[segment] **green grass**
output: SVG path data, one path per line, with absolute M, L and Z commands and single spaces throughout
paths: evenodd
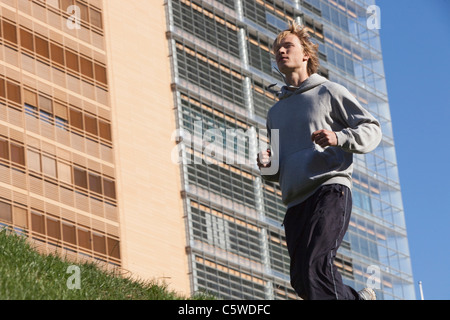
M 150 281 L 141 281 L 118 275 L 103 270 L 93 263 L 74 264 L 73 262 L 67 261 L 56 255 L 42 255 L 32 248 L 25 238 L 3 228 L 0 232 L 0 300 L 140 300 L 179 300 L 187 298 L 168 289 L 166 285 Z M 198 295 L 191 298 L 197 300 L 214 298 L 207 295 Z M 76 288 L 76 277 L 79 273 L 79 289 Z M 76 266 L 75 271 L 70 269 L 69 266 Z

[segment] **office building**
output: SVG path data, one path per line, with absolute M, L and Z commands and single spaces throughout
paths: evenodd
M 0 222 L 26 234 L 45 252 L 59 251 L 77 258 L 93 259 L 141 278 L 165 281 L 172 288 L 185 294 L 206 291 L 226 299 L 298 299 L 289 282 L 289 262 L 282 223 L 285 210 L 278 185 L 262 180 L 253 160 L 259 147 L 264 143 L 265 115 L 277 99 L 268 86 L 283 81 L 275 69 L 270 47 L 275 35 L 294 19 L 304 24 L 319 48 L 321 63 L 320 74 L 347 87 L 382 124 L 384 140 L 374 152 L 354 157 L 354 207 L 349 229 L 335 261 L 346 281 L 358 289 L 373 284 L 380 299 L 414 299 L 413 281 L 383 66 L 378 30 L 367 24 L 369 6 L 376 4 L 368 0 L 131 0 L 2 0 L 0 4 L 0 29 Z
M 229 0 L 217 1 L 173 0 L 167 2 L 170 46 L 172 57 L 173 87 L 178 115 L 178 127 L 191 133 L 184 150 L 184 162 L 181 167 L 187 225 L 188 246 L 193 290 L 207 290 L 226 298 L 242 298 L 283 299 L 296 297 L 289 283 L 289 262 L 282 225 L 285 209 L 280 199 L 279 185 L 262 180 L 253 162 L 252 143 L 248 142 L 245 154 L 226 144 L 237 140 L 227 139 L 227 129 L 245 133 L 245 139 L 257 139 L 250 129 L 254 128 L 257 136 L 265 126 L 265 119 L 268 109 L 278 100 L 268 87 L 272 83 L 284 84 L 274 67 L 275 63 L 270 48 L 275 36 L 293 20 L 302 23 L 319 46 L 320 74 L 347 87 L 360 103 L 381 121 L 383 132 L 383 141 L 373 153 L 354 156 L 354 208 L 349 230 L 338 253 L 336 263 L 346 282 L 359 289 L 369 285 L 376 287 L 379 299 L 410 299 L 414 297 L 413 284 L 392 130 L 384 72 L 375 1 L 315 0 L 292 1 L 262 0 Z M 222 130 L 225 150 L 235 151 L 235 161 L 219 161 L 229 159 L 226 154 L 216 158 L 211 152 L 214 132 L 212 128 Z M 203 150 L 194 142 L 201 137 L 206 146 Z M 239 156 L 251 159 L 246 165 L 238 161 Z M 204 162 L 196 161 L 200 156 Z

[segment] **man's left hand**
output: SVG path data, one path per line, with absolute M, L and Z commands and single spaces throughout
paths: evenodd
M 320 147 L 324 148 L 330 146 L 337 146 L 337 137 L 335 133 L 335 132 L 323 129 L 313 132 L 311 136 L 312 141 L 319 145 Z

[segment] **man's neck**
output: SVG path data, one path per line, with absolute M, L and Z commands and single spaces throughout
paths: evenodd
M 309 78 L 309 75 L 306 73 L 308 72 L 292 72 L 294 73 L 285 74 L 287 84 L 294 87 L 299 87 L 305 80 Z

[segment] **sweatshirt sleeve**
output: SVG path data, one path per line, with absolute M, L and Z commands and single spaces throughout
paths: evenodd
M 372 151 L 377 147 L 381 140 L 382 136 L 381 127 L 379 121 L 374 118 L 369 112 L 362 107 L 356 99 L 346 88 L 339 86 L 337 92 L 331 94 L 332 104 L 340 123 L 345 127 L 339 131 L 335 131 L 338 141 L 338 146 L 342 148 L 345 151 L 353 153 L 367 153 Z

